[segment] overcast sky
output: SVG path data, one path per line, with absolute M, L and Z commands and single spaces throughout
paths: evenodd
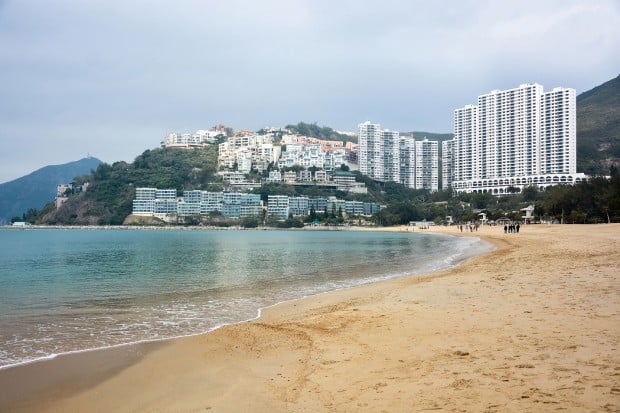
M 579 94 L 620 74 L 620 2 L 616 0 L 524 0 L 505 1 L 442 0 L 263 0 L 259 1 L 211 0 L 0 0 L 0 183 L 15 179 L 43 166 L 77 160 L 89 154 L 109 163 L 120 160 L 131 161 L 146 149 L 157 147 L 167 132 L 191 132 L 221 123 L 236 129 L 255 129 L 307 121 L 341 130 L 356 130 L 359 123 L 370 120 L 392 130 L 452 132 L 453 109 L 475 103 L 478 95 L 527 83 L 541 83 L 547 91 L 557 86 L 574 87 Z

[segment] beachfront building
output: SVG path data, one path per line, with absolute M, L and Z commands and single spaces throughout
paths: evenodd
M 207 214 L 211 213 L 215 211 L 221 212 L 222 207 L 224 200 L 224 192 L 219 192 L 201 191 L 201 214 Z
M 183 196 L 177 198 L 175 189 L 136 188 L 136 197 L 133 201 L 133 208 L 132 213 L 136 215 L 159 216 L 176 215 L 181 217 L 205 215 L 216 211 L 229 218 L 241 218 L 260 215 L 262 211 L 262 202 L 259 194 L 254 194 L 234 192 L 213 192 L 197 190 L 188 190 L 183 192 Z
M 138 188 L 137 187 L 135 198 L 133 201 L 133 208 L 132 213 L 138 215 L 163 216 L 177 213 L 177 193 L 175 189 Z
M 199 190 L 185 190 L 182 197 L 177 197 L 174 189 L 161 190 L 154 188 L 136 188 L 136 196 L 133 202 L 133 215 L 154 216 L 168 220 L 171 216 L 186 217 L 205 215 L 216 212 L 227 218 L 236 219 L 263 215 L 264 210 L 263 203 L 259 194 L 239 192 L 214 192 Z M 268 195 L 267 214 L 274 216 L 281 220 L 287 219 L 290 215 L 297 216 L 307 216 L 313 211 L 318 213 L 331 212 L 337 213 L 341 212 L 350 215 L 357 215 L 370 216 L 380 211 L 382 207 L 377 203 L 339 200 L 335 197 L 324 198 L 292 197 L 281 195 Z
M 586 179 L 585 175 L 576 172 L 576 94 L 573 88 L 557 88 L 545 93 L 541 84 L 523 84 L 516 88 L 505 90 L 496 90 L 478 97 L 477 105 L 470 105 L 454 110 L 454 139 L 452 145 L 452 167 L 448 180 L 452 180 L 451 185 L 457 192 L 473 192 L 501 194 L 522 190 L 525 186 L 534 185 L 542 189 L 552 185 L 576 183 Z
M 268 195 L 267 214 L 275 217 L 281 220 L 286 220 L 289 216 L 289 197 L 284 195 Z
M 309 197 L 289 197 L 289 214 L 296 216 L 304 216 L 308 215 L 310 210 L 309 203 Z

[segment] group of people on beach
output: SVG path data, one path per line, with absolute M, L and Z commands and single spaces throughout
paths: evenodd
M 519 233 L 520 228 L 520 224 L 516 223 L 518 224 L 505 224 L 504 227 L 504 233 Z
M 479 225 L 478 223 L 470 223 L 465 225 L 465 229 L 466 231 L 468 230 L 471 232 L 478 231 Z M 459 226 L 460 232 L 463 232 L 464 225 L 460 224 Z

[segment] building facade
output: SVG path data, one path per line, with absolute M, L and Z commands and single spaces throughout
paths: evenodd
M 432 191 L 438 191 L 438 162 L 439 158 L 438 151 L 438 142 L 425 139 L 420 141 L 415 141 L 415 183 L 414 188 L 419 189 L 426 189 Z
M 540 189 L 562 183 L 571 184 L 586 179 L 585 175 L 576 173 L 576 96 L 574 88 L 557 88 L 545 93 L 541 84 L 523 84 L 516 88 L 505 90 L 496 90 L 478 97 L 477 105 L 470 105 L 454 110 L 454 139 L 452 143 L 452 152 L 444 154 L 444 180 L 451 181 L 451 186 L 458 192 L 475 192 L 500 194 L 518 191 L 529 185 L 537 185 Z
M 417 141 L 412 137 L 400 136 L 399 132 L 388 130 L 382 130 L 379 124 L 374 124 L 368 121 L 359 125 L 358 163 L 360 172 L 377 181 L 386 182 L 397 182 L 414 189 L 428 189 L 434 191 L 438 190 L 438 142 L 425 140 Z
M 442 186 L 441 184 L 442 190 L 446 190 L 452 186 L 452 181 L 453 177 L 451 172 L 454 170 L 454 140 L 442 141 Z

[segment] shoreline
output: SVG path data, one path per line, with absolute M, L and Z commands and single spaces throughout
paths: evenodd
M 108 349 L 56 358 L 0 371 L 5 400 L 0 400 L 0 410 L 17 411 L 180 411 L 211 408 L 215 411 L 239 411 L 252 406 L 253 411 L 394 411 L 426 409 L 462 406 L 467 410 L 518 411 L 523 409 L 552 410 L 558 407 L 591 410 L 618 409 L 620 364 L 609 343 L 617 345 L 619 334 L 618 281 L 614 271 L 619 261 L 619 224 L 600 226 L 525 226 L 520 234 L 504 234 L 498 226 L 462 234 L 455 228 L 423 230 L 480 238 L 496 245 L 496 250 L 468 259 L 451 268 L 433 273 L 383 281 L 280 303 L 262 310 L 257 320 L 226 326 L 205 334 L 158 343 L 136 344 L 123 355 L 114 354 Z M 588 386 L 580 395 L 574 384 L 559 392 L 567 399 L 546 403 L 550 397 L 541 377 L 531 378 L 543 368 L 548 382 L 563 380 L 561 371 L 567 371 L 584 383 L 592 380 L 574 372 L 583 369 L 580 357 L 599 352 L 608 366 L 604 369 L 610 383 L 602 384 L 603 373 L 586 372 L 601 381 L 601 387 Z M 570 312 L 566 321 L 553 309 L 572 296 L 591 296 L 587 282 L 598 277 L 602 279 L 607 304 L 591 298 L 597 323 Z M 544 348 L 556 346 L 557 337 L 567 341 L 558 351 L 572 353 L 572 357 L 557 358 L 551 350 L 545 359 L 533 359 L 545 351 L 533 344 L 534 354 L 528 354 L 529 346 L 519 348 L 519 354 L 493 368 L 499 347 L 518 347 L 517 342 L 532 339 L 539 344 L 550 334 L 554 340 Z M 565 273 L 580 274 L 574 288 L 558 292 L 557 282 Z M 548 281 L 556 290 L 545 291 L 543 303 L 523 299 Z M 590 330 L 598 323 L 602 326 L 588 343 L 571 344 L 580 332 Z M 536 314 L 552 329 L 514 335 L 509 331 L 537 327 Z M 118 361 L 106 369 L 97 368 L 96 357 Z M 83 375 L 61 374 L 73 361 Z M 556 243 L 563 251 L 545 254 L 544 249 Z M 550 361 L 560 362 L 565 370 L 549 370 Z M 505 374 L 491 384 L 487 382 L 491 376 L 510 372 L 518 378 Z M 522 266 L 523 275 L 513 266 L 516 262 Z M 478 397 L 456 397 L 478 392 Z M 508 331 L 504 323 L 508 318 L 511 326 Z M 583 248 L 588 254 L 577 254 Z M 499 261 L 508 268 L 496 266 Z
M 97 347 L 71 350 L 0 366 L 0 371 L 27 366 L 33 364 L 49 362 L 56 359 L 86 353 L 105 351 L 116 351 L 121 348 L 129 346 L 136 346 L 154 343 L 159 343 L 207 334 L 224 327 L 250 322 L 259 319 L 264 311 L 270 308 L 293 301 L 307 299 L 313 297 L 371 284 L 403 278 L 422 276 L 453 268 L 462 262 L 478 255 L 487 253 L 493 249 L 491 244 L 482 241 L 476 245 L 471 253 L 463 249 L 457 254 L 448 256 L 439 263 L 437 263 L 438 267 L 431 271 L 417 271 L 399 275 L 389 274 L 378 275 L 368 279 L 360 280 L 359 284 L 339 287 L 325 291 L 310 293 L 293 298 L 286 299 L 266 306 L 257 308 L 254 316 L 240 321 L 216 325 L 205 331 L 195 332 L 174 336 L 155 338 L 145 338 L 134 341 Z M 403 226 L 379 228 L 371 231 L 400 232 L 414 233 Z M 445 231 L 436 232 L 429 231 L 428 235 L 449 235 L 458 236 Z M 78 230 L 84 228 L 78 227 L 70 227 L 66 228 L 56 226 L 51 229 L 71 229 Z M 366 229 L 354 227 L 346 230 L 357 231 L 369 231 Z M 97 229 L 106 230 L 119 228 L 94 227 L 89 229 Z M 142 227 L 138 229 L 148 230 L 161 228 Z M 39 226 L 35 229 L 49 229 L 44 226 Z M 200 230 L 209 230 L 209 228 L 196 228 Z M 275 228 L 269 228 L 273 230 L 286 230 Z M 316 231 L 322 228 L 311 228 Z M 418 234 L 423 232 L 418 230 Z

